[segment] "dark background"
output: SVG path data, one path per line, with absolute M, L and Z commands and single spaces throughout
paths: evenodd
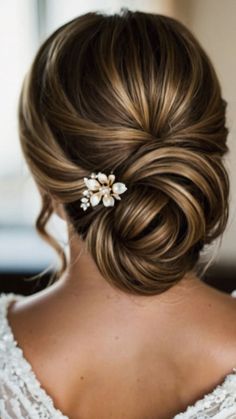
M 43 289 L 47 286 L 51 274 L 49 273 L 38 278 L 33 280 L 27 280 L 40 272 L 34 272 L 30 273 L 28 272 L 25 274 L 21 272 L 20 274 L 7 272 L 8 273 L 0 272 L 0 292 L 12 292 L 21 294 L 25 295 L 29 295 L 39 291 Z M 215 264 L 208 268 L 207 273 L 203 276 L 203 280 L 207 283 L 222 291 L 229 293 L 236 289 L 236 264 L 231 266 L 222 264 Z

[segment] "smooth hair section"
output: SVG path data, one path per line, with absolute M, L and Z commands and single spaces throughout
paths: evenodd
M 59 28 L 42 44 L 24 81 L 19 104 L 19 129 L 22 148 L 31 171 L 42 195 L 42 208 L 36 223 L 37 230 L 58 252 L 63 260 L 60 274 L 66 269 L 67 261 L 62 249 L 46 230 L 46 225 L 53 211 L 52 197 L 63 204 L 74 231 L 84 241 L 100 272 L 109 283 L 125 292 L 143 295 L 153 295 L 163 292 L 175 284 L 189 271 L 194 269 L 199 259 L 200 251 L 223 233 L 227 223 L 228 211 L 229 179 L 222 159 L 228 148 L 226 142 L 228 131 L 225 125 L 226 102 L 222 97 L 220 84 L 213 66 L 207 54 L 191 32 L 177 20 L 163 15 L 132 11 L 122 7 L 119 13 L 111 15 L 95 12 L 91 12 L 80 16 Z M 99 171 L 109 174 L 112 170 L 119 181 L 125 183 L 128 189 L 120 201 L 113 207 L 96 206 L 83 211 L 80 200 L 84 186 L 83 177 Z

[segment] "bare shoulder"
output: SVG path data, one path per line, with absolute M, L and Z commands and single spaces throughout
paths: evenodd
M 236 298 L 231 295 L 216 289 L 212 287 L 206 286 L 206 291 L 204 297 L 200 299 L 199 304 L 196 308 L 196 315 L 192 335 L 198 343 L 194 345 L 190 345 L 191 354 L 197 362 L 193 362 L 191 368 L 191 376 L 185 368 L 186 364 L 182 364 L 186 372 L 185 381 L 193 395 L 197 392 L 198 383 L 201 383 L 198 394 L 199 398 L 206 393 L 210 392 L 217 385 L 221 383 L 225 376 L 231 372 L 236 366 Z
M 215 350 L 218 355 L 215 360 L 219 359 L 226 368 L 227 358 L 229 359 L 229 368 L 233 362 L 236 363 L 236 302 L 235 293 L 229 294 L 212 287 L 207 286 L 207 290 L 205 300 L 205 307 L 199 315 L 200 323 L 202 328 L 206 324 L 205 330 L 210 338 L 205 340 L 211 345 L 213 351 Z M 218 352 L 219 346 L 222 349 Z M 204 338 L 207 337 L 203 334 Z
M 78 381 L 82 383 L 85 375 L 83 367 L 81 370 L 79 364 L 85 368 L 88 363 L 85 357 L 82 335 L 80 340 L 79 329 L 70 317 L 70 311 L 68 307 L 64 307 L 62 299 L 56 294 L 51 294 L 49 289 L 49 292 L 38 293 L 15 302 L 10 305 L 8 312 L 8 321 L 18 345 L 23 351 L 23 355 L 30 364 L 39 382 L 53 400 L 56 407 L 62 411 L 66 416 L 70 406 L 71 401 L 76 395 L 76 389 L 78 389 Z

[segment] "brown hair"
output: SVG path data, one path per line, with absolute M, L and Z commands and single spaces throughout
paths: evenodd
M 36 226 L 41 235 L 53 245 L 63 258 L 62 273 L 66 268 L 66 259 L 58 244 L 46 231 L 46 224 L 53 211 L 51 196 L 62 202 L 76 233 L 80 235 L 105 279 L 115 286 L 127 292 L 144 295 L 159 294 L 179 281 L 186 273 L 194 268 L 204 245 L 209 244 L 224 231 L 228 217 L 228 203 L 229 185 L 227 173 L 222 162 L 222 157 L 228 150 L 226 143 L 228 130 L 225 125 L 226 102 L 222 99 L 219 81 L 210 60 L 199 43 L 187 28 L 175 19 L 166 16 L 135 11 L 122 8 L 119 13 L 111 15 L 93 12 L 82 15 L 59 28 L 41 45 L 24 83 L 19 103 L 19 125 L 21 142 L 25 156 L 34 177 L 42 192 L 42 209 L 37 220 Z M 114 207 L 95 206 L 83 211 L 80 206 L 85 176 L 100 171 L 109 174 L 112 170 L 119 181 L 125 183 L 128 189 Z

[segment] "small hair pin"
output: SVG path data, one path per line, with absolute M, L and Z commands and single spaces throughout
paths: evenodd
M 102 202 L 105 207 L 114 206 L 116 200 L 114 199 L 121 200 L 120 194 L 124 193 L 127 189 L 126 185 L 122 182 L 118 182 L 114 183 L 115 179 L 115 175 L 112 173 L 107 176 L 106 174 L 100 172 L 96 173 L 92 172 L 90 178 L 84 177 L 84 182 L 87 188 L 83 191 L 83 195 L 84 195 L 81 199 L 81 203 L 80 207 L 82 207 L 84 211 L 91 206 L 93 207 L 97 205 L 102 201 Z

